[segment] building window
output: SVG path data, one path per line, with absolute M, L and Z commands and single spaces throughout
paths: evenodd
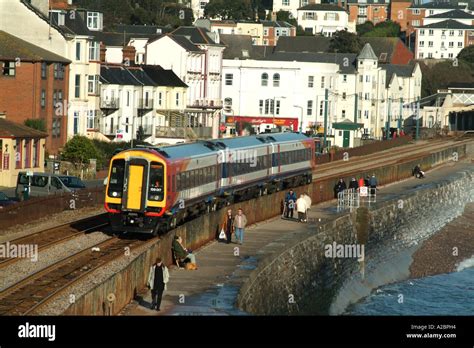
M 64 65 L 60 63 L 54 63 L 54 67 L 53 65 L 54 71 L 54 79 L 56 79 L 60 80 L 64 79 L 65 69 Z
M 127 91 L 126 94 L 126 106 L 130 106 L 130 91 Z
M 366 75 L 366 82 L 370 82 L 370 75 Z
M 269 44 L 269 41 L 266 39 L 263 40 L 263 45 L 266 46 Z
M 420 21 L 418 20 L 413 20 L 412 22 L 412 26 L 419 26 L 420 25 Z
M 94 129 L 95 121 L 96 111 L 94 110 L 88 110 L 87 117 L 87 128 L 90 129 Z
M 16 72 L 15 73 L 16 65 L 14 61 L 5 61 L 7 62 L 3 62 L 3 76 L 15 76 Z
M 314 86 L 314 76 L 308 76 L 308 88 L 313 88 Z
M 180 104 L 180 94 L 178 93 L 176 93 L 175 100 L 175 104 L 178 108 Z
M 453 53 L 449 53 L 448 56 L 449 58 L 453 58 Z
M 232 110 L 232 98 L 225 98 L 224 101 L 224 109 L 228 112 Z
M 97 75 L 89 75 L 88 78 L 88 94 L 92 95 L 96 95 L 98 91 L 99 80 L 99 76 Z
M 265 28 L 264 30 L 264 34 L 262 35 L 267 36 L 269 35 L 269 29 Z
M 89 61 L 99 61 L 100 50 L 99 46 L 99 42 L 93 41 L 89 43 Z
M 458 36 L 463 36 L 463 30 L 459 30 L 458 32 Z
M 370 93 L 365 93 L 365 100 L 370 100 Z
M 431 41 L 428 42 L 428 47 L 433 47 L 433 42 Z
M 47 64 L 46 62 L 42 62 L 41 67 L 41 77 L 42 79 L 46 79 L 47 77 Z
M 22 167 L 22 149 L 21 145 L 22 141 L 20 139 L 16 139 L 15 142 L 16 151 L 15 155 L 16 169 L 21 169 Z
M 74 113 L 74 118 L 73 131 L 74 135 L 78 134 L 79 122 L 79 113 L 80 112 L 76 111 Z
M 273 87 L 279 87 L 280 85 L 280 74 L 276 73 L 273 76 Z
M 343 76 L 343 82 L 346 83 L 347 81 L 347 76 L 345 73 Z
M 420 36 L 424 36 L 425 32 L 424 28 L 423 30 L 422 28 L 420 31 L 419 29 Z
M 81 59 L 81 44 L 80 42 L 76 42 L 76 57 L 75 57 L 77 61 L 80 61 Z
M 342 99 L 345 100 L 346 100 L 346 92 L 343 92 L 342 95 Z
M 40 102 L 41 108 L 43 108 L 44 109 L 46 105 L 46 92 L 43 88 L 41 91 L 41 98 Z
M 32 160 L 33 167 L 39 167 L 39 140 L 37 139 L 36 138 L 33 142 Z
M 200 4 L 200 9 L 203 10 L 204 10 L 208 3 L 209 2 L 201 1 Z
M 434 10 L 429 10 L 429 15 L 433 15 L 434 14 Z
M 369 111 L 368 110 L 364 110 L 364 116 L 367 120 L 369 117 Z
M 75 77 L 75 98 L 80 98 L 81 94 L 81 85 L 80 87 L 81 81 L 81 76 L 78 74 L 76 74 Z
M 268 75 L 267 73 L 263 73 L 261 76 L 261 86 L 268 86 Z
M 307 115 L 310 116 L 312 115 L 313 109 L 313 102 L 314 101 L 311 100 L 307 101 Z
M 87 26 L 89 30 L 98 30 L 96 31 L 102 30 L 102 14 L 98 12 L 88 12 L 87 15 Z
M 419 47 L 424 47 L 424 41 L 420 41 L 419 43 Z
M 431 36 L 435 35 L 434 34 L 434 30 L 429 29 L 431 30 L 428 31 L 428 35 Z
M 263 114 L 263 108 L 264 104 L 263 100 L 259 100 L 259 113 L 262 114 Z
M 415 15 L 420 15 L 420 9 L 412 9 L 412 14 Z
M 359 82 L 362 83 L 363 81 L 363 75 L 360 75 L 359 78 Z
M 449 42 L 449 47 L 452 48 L 454 47 L 454 42 Z
M 280 102 L 278 99 L 275 104 L 275 114 L 278 115 L 280 114 Z
M 58 90 L 57 98 L 56 109 L 55 111 L 59 109 L 60 111 L 61 109 L 61 108 L 63 101 L 63 95 L 62 90 Z M 59 116 L 63 116 L 60 114 L 56 115 Z
M 428 52 L 428 58 L 433 58 L 433 56 L 432 52 Z
M 225 85 L 228 86 L 232 86 L 233 84 L 233 74 L 225 74 Z
M 463 47 L 463 43 L 462 42 L 458 42 L 458 48 L 462 48 Z
M 323 116 L 324 108 L 324 101 L 321 101 L 320 104 L 319 112 L 319 116 Z
M 323 75 L 321 78 L 321 88 L 325 88 L 325 78 Z
M 158 105 L 161 106 L 162 104 L 162 92 L 159 92 L 158 95 Z
M 454 30 L 450 30 L 449 32 L 449 36 L 454 36 Z
M 290 0 L 282 0 L 282 6 L 289 6 L 290 4 Z

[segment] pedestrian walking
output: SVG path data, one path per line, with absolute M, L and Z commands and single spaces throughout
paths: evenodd
M 303 194 L 302 193 L 296 202 L 296 206 L 298 214 L 298 219 L 300 222 L 304 222 L 305 220 L 305 215 L 307 211 L 307 204 L 305 198 Z
M 232 210 L 230 209 L 229 208 L 222 224 L 222 229 L 224 232 L 226 236 L 226 243 L 229 244 L 231 243 L 232 234 L 234 230 L 234 219 L 232 216 Z
M 158 311 L 160 311 L 161 302 L 163 293 L 169 280 L 169 272 L 167 267 L 162 262 L 161 258 L 157 258 L 154 264 L 150 268 L 147 286 L 151 289 L 152 298 L 151 309 L 155 309 Z
M 295 205 L 297 199 L 296 195 L 294 191 L 290 189 L 288 193 L 286 194 L 285 199 L 285 217 L 288 218 L 290 217 L 293 218 Z
M 377 180 L 374 173 L 372 175 L 369 180 L 369 186 L 371 190 L 371 194 L 374 195 L 376 194 L 377 186 Z
M 243 245 L 244 230 L 246 226 L 247 222 L 247 218 L 246 217 L 243 213 L 243 211 L 240 207 L 237 214 L 234 218 L 235 234 L 236 240 L 239 244 Z

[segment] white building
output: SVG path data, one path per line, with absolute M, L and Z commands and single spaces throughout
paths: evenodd
M 276 126 L 291 127 L 295 130 L 300 129 L 305 132 L 315 128 L 324 126 L 325 112 L 327 107 L 328 134 L 333 135 L 332 123 L 343 122 L 348 119 L 363 126 L 358 136 L 363 133 L 380 138 L 389 116 L 395 116 L 395 106 L 387 101 L 393 99 L 399 101 L 403 97 L 403 103 L 413 102 L 421 93 L 421 70 L 417 64 L 405 68 L 391 65 L 379 66 L 378 60 L 368 43 L 358 56 L 354 54 L 306 53 L 278 52 L 257 58 L 251 53 L 247 59 L 225 59 L 223 68 L 224 82 L 223 87 L 224 111 L 229 132 L 238 123 L 250 123 L 261 132 L 261 125 L 271 128 Z M 398 117 L 391 120 L 390 127 L 398 127 Z M 410 116 L 405 112 L 403 116 L 406 120 Z M 328 98 L 326 103 L 325 93 L 328 89 Z
M 474 26 L 462 23 L 456 20 L 449 19 L 415 28 L 416 32 L 416 40 L 415 57 L 418 59 L 454 59 L 464 47 L 468 46 L 474 42 Z
M 187 113 L 190 117 L 191 122 L 190 126 L 196 126 L 213 127 L 213 138 L 218 136 L 219 119 L 217 116 L 222 108 L 221 87 L 221 80 L 222 58 L 224 46 L 214 41 L 207 30 L 195 27 L 180 27 L 171 33 L 149 41 L 146 47 L 146 65 L 159 65 L 166 69 L 172 69 L 178 77 L 189 86 L 187 101 Z
M 425 25 L 441 22 L 452 19 L 464 24 L 469 25 L 474 25 L 474 15 L 467 10 L 455 9 L 456 10 L 446 11 L 426 17 L 423 20 L 422 24 Z
M 99 54 L 100 50 L 98 42 L 95 38 L 95 33 L 102 31 L 102 14 L 94 11 L 78 10 L 51 9 L 51 17 L 48 13 L 50 9 L 48 0 L 32 0 L 33 5 L 26 1 L 20 0 L 0 0 L 0 10 L 1 16 L 0 29 L 31 43 L 70 59 L 69 100 L 63 102 L 68 111 L 68 126 L 67 133 L 69 137 L 77 134 L 93 136 L 98 128 L 99 112 L 99 93 L 98 84 L 100 72 Z M 67 6 L 67 0 L 62 1 Z
M 297 13 L 297 18 L 298 24 L 307 32 L 314 34 L 322 34 L 323 36 L 330 37 L 337 31 L 343 30 L 347 30 L 350 32 L 355 32 L 355 24 L 349 22 L 349 14 L 345 9 L 336 5 L 326 4 L 311 4 L 298 8 Z
M 297 10 L 302 7 L 311 4 L 319 4 L 322 2 L 319 0 L 273 0 L 273 13 L 276 13 L 280 11 L 286 11 L 290 12 L 293 17 L 293 18 L 297 18 Z
M 103 114 L 103 119 L 101 123 L 101 133 L 116 141 L 129 141 L 137 138 L 137 133 L 140 128 L 143 132 L 143 140 L 155 144 L 166 142 L 173 143 L 179 140 L 172 138 L 162 138 L 161 130 L 170 127 L 173 121 L 173 116 L 186 108 L 186 96 L 187 86 L 170 70 L 165 70 L 155 66 L 132 67 L 112 65 L 104 65 L 101 69 L 101 107 Z
M 191 0 L 191 8 L 193 12 L 193 15 L 195 20 L 204 17 L 205 8 L 207 4 L 208 4 L 210 0 Z

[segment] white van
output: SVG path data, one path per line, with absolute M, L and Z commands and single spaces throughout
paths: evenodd
M 25 172 L 20 172 L 18 176 L 17 184 L 15 193 L 17 198 L 21 200 L 25 198 L 25 191 L 29 190 L 28 197 L 33 197 L 44 196 L 57 193 L 70 192 L 85 188 L 84 183 L 79 178 L 72 176 L 61 175 L 45 173 L 31 173 L 34 174 L 30 176 Z

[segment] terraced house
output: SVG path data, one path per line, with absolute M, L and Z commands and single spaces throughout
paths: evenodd
M 39 122 L 40 126 L 49 136 L 46 142 L 46 151 L 50 154 L 57 154 L 66 141 L 67 137 L 67 112 L 63 106 L 63 101 L 68 99 L 69 89 L 69 66 L 71 62 L 67 59 L 0 30 L 0 91 L 0 111 L 4 113 L 9 121 L 22 125 L 28 120 Z M 32 145 L 25 142 L 23 153 L 32 153 L 28 149 Z M 22 146 L 18 145 L 18 152 L 21 157 Z
M 87 135 L 93 138 L 99 128 L 99 100 L 100 50 L 99 43 L 94 34 L 101 32 L 103 19 L 102 14 L 98 12 L 74 8 L 71 0 L 57 0 L 53 1 L 43 0 L 0 0 L 0 13 L 8 13 L 8 16 L 3 16 L 0 22 L 0 29 L 19 38 L 71 60 L 69 76 L 69 97 L 62 102 L 68 115 L 67 132 L 68 137 L 78 134 Z M 18 23 L 27 23 L 27 25 L 18 25 Z

